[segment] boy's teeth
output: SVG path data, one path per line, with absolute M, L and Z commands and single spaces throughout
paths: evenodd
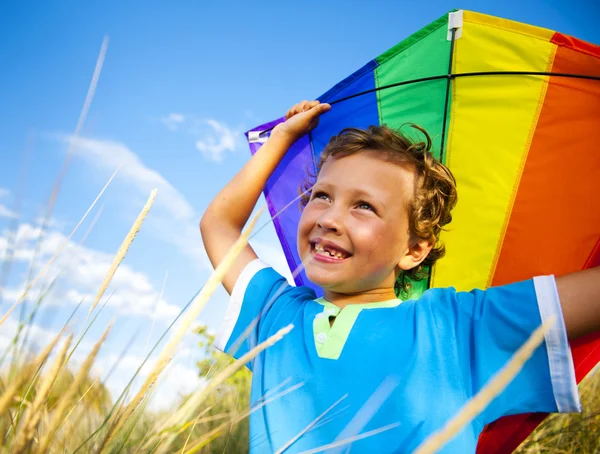
M 338 251 L 339 252 L 334 252 L 324 248 L 318 244 L 316 244 L 315 247 L 315 252 L 321 255 L 323 255 L 333 257 L 340 259 L 344 258 L 344 254 Z

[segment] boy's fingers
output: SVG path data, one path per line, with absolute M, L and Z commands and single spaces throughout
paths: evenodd
M 312 107 L 310 102 L 306 101 L 303 101 L 301 105 L 301 112 L 304 112 L 310 110 L 311 106 Z
M 286 119 L 288 119 L 293 116 L 297 114 L 300 110 L 300 105 L 301 103 L 295 105 L 287 111 L 286 115 Z
M 316 111 L 311 113 L 313 114 L 320 115 L 330 109 L 330 105 L 326 103 L 321 104 L 319 101 L 307 101 L 305 100 L 296 104 L 286 112 L 285 117 L 286 120 L 300 113 L 311 111 L 313 108 Z
M 330 110 L 331 106 L 329 104 L 323 103 L 325 104 L 318 104 L 314 106 L 311 110 L 312 116 L 315 117 L 319 116 L 324 113 Z

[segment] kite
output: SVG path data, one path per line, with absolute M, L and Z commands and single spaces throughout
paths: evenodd
M 431 269 L 430 278 L 414 288 L 417 296 L 426 288 L 453 286 L 459 291 L 501 285 L 545 274 L 559 275 L 600 265 L 600 152 L 597 135 L 600 130 L 600 46 L 547 29 L 464 10 L 453 10 L 369 62 L 317 99 L 336 105 L 321 119 L 319 126 L 294 145 L 269 180 L 263 192 L 290 269 L 296 271 L 301 263 L 296 250 L 296 232 L 300 214 L 297 198 L 308 171 L 314 174 L 320 154 L 330 138 L 344 128 L 384 124 L 396 128 L 408 122 L 423 126 L 433 138 L 434 154 L 451 169 L 457 181 L 459 199 L 448 231 L 442 233 L 441 239 L 446 245 L 448 254 Z M 479 438 L 478 453 L 511 453 L 547 415 L 538 413 L 505 417 L 487 426 Z M 570 343 L 578 383 L 600 362 L 600 333 L 595 333 Z M 252 153 L 257 151 L 273 127 L 285 119 L 280 118 L 245 133 Z M 302 272 L 294 272 L 295 284 L 309 286 L 321 294 Z

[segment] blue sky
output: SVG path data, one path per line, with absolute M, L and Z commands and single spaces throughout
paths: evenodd
M 102 199 L 100 215 L 82 244 L 81 240 L 100 210 L 96 209 L 70 244 L 62 262 L 47 275 L 60 276 L 35 324 L 39 342 L 59 328 L 80 298 L 87 297 L 77 323 L 82 322 L 93 294 L 119 246 L 154 186 L 159 190 L 157 201 L 107 295 L 116 291 L 88 338 L 91 343 L 110 319 L 116 319 L 115 329 L 98 363 L 106 370 L 132 334 L 140 333 L 126 362 L 132 366 L 207 278 L 210 272 L 197 227 L 201 215 L 213 196 L 247 161 L 249 154 L 242 132 L 282 115 L 295 101 L 315 98 L 374 57 L 453 8 L 463 8 L 550 28 L 600 45 L 600 6 L 592 0 L 556 1 L 432 1 L 352 0 L 307 2 L 214 2 L 192 1 L 157 2 L 3 2 L 0 11 L 0 157 L 0 258 L 4 255 L 10 227 L 18 225 L 19 243 L 0 309 L 6 311 L 25 282 L 37 228 L 60 169 L 85 98 L 103 38 L 109 36 L 108 48 L 95 96 L 52 215 L 52 227 L 42 248 L 42 264 L 71 231 L 117 166 L 122 165 L 119 174 Z M 173 368 L 172 392 L 187 390 L 194 382 L 196 352 L 192 336 L 188 338 Z M 286 267 L 271 227 L 257 236 L 255 245 L 260 254 L 284 273 Z M 220 289 L 198 320 L 217 330 L 227 301 L 226 293 Z M 19 316 L 18 310 L 0 334 L 6 341 Z M 19 213 L 15 212 L 15 200 L 21 201 Z M 157 304 L 167 274 L 163 297 Z

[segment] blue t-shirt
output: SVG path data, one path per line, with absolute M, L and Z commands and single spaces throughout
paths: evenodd
M 477 439 L 484 425 L 506 415 L 533 412 L 581 412 L 570 351 L 554 278 L 547 276 L 483 291 L 457 292 L 453 289 L 429 289 L 420 299 L 402 302 L 398 300 L 347 306 L 341 310 L 323 299 L 317 299 L 312 289 L 290 286 L 283 277 L 258 259 L 246 266 L 235 285 L 216 347 L 238 358 L 289 324 L 295 327 L 283 339 L 256 357 L 248 366 L 253 372 L 251 399 L 254 410 L 250 417 L 250 452 L 271 453 L 285 447 L 285 453 L 305 451 L 354 437 L 351 447 L 353 453 L 411 452 L 427 437 L 440 429 L 510 358 L 544 320 L 553 315 L 558 318 L 545 340 L 512 383 L 473 421 L 440 451 L 451 454 L 475 452 Z M 335 317 L 332 327 L 329 318 Z

